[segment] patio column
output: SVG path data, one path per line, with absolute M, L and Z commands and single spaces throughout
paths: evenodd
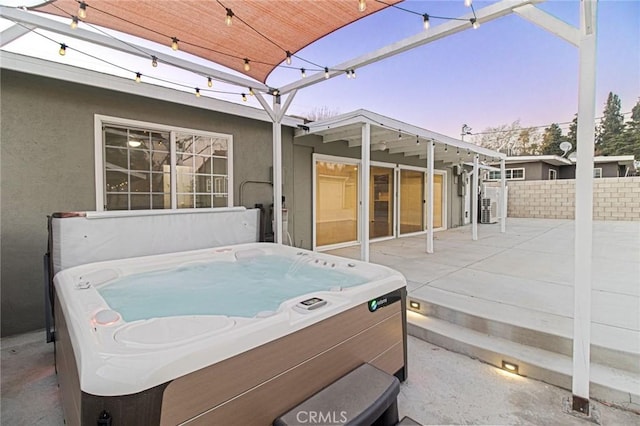
M 273 128 L 273 183 L 274 205 L 273 209 L 275 229 L 274 230 L 274 242 L 278 244 L 283 244 L 282 237 L 283 230 L 282 203 L 282 139 L 281 116 L 280 112 L 281 108 L 280 101 L 280 96 L 274 96 L 273 103 L 273 111 L 274 115 Z
M 360 207 L 360 227 L 361 249 L 361 260 L 369 263 L 369 225 L 370 181 L 370 124 L 365 122 L 362 126 L 361 163 L 361 171 L 360 175 L 362 180 L 361 188 Z
M 474 154 L 473 165 L 473 176 L 471 194 L 472 235 L 472 240 L 477 241 L 478 237 L 477 217 L 478 211 L 478 197 L 479 175 L 479 166 L 478 161 L 479 159 L 478 154 Z
M 574 322 L 572 392 L 573 396 L 572 409 L 589 415 L 591 307 L 592 279 L 591 271 L 592 255 L 592 242 L 593 174 L 595 102 L 596 38 L 596 15 L 597 1 L 582 0 L 580 11 L 579 76 L 578 124 L 577 133 L 576 188 L 575 199 L 575 244 L 574 267 Z
M 501 233 L 505 233 L 506 231 L 507 204 L 506 181 L 505 159 L 503 158 L 500 163 L 500 170 L 501 182 L 500 180 L 501 190 Z
M 433 244 L 433 220 L 434 208 L 433 204 L 434 178 L 434 142 L 429 140 L 427 150 L 427 222 L 427 230 L 426 253 L 434 253 Z

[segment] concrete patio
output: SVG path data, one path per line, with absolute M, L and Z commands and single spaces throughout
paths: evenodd
M 402 272 L 408 280 L 409 299 L 420 304 L 409 315 L 409 332 L 424 340 L 499 366 L 503 360 L 518 364 L 520 373 L 570 390 L 573 317 L 573 249 L 574 221 L 559 219 L 507 219 L 507 233 L 501 233 L 499 224 L 479 225 L 479 241 L 472 241 L 470 226 L 435 233 L 434 254 L 425 254 L 425 236 L 415 236 L 372 243 L 370 249 L 370 261 L 389 266 Z M 640 412 L 640 222 L 593 222 L 593 279 L 592 312 L 591 397 Z M 360 246 L 331 251 L 337 255 L 359 259 Z

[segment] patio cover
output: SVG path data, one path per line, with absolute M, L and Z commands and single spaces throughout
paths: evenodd
M 368 1 L 364 12 L 358 11 L 358 3 L 353 0 L 333 0 L 311 1 L 281 0 L 246 1 L 240 0 L 191 1 L 145 0 L 130 1 L 124 0 L 86 0 L 87 17 L 81 21 L 108 28 L 166 45 L 171 45 L 173 36 L 179 40 L 179 49 L 242 73 L 264 83 L 271 72 L 287 58 L 287 50 L 292 54 L 328 34 L 359 19 L 399 2 L 401 0 Z M 31 9 L 70 18 L 77 16 L 80 2 L 75 0 L 55 0 Z M 318 70 L 330 64 L 310 64 L 295 58 L 291 67 Z M 232 26 L 224 24 L 228 7 L 233 13 Z M 244 71 L 245 59 L 249 59 L 250 71 Z

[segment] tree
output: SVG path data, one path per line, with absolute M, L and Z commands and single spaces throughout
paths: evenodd
M 339 115 L 339 110 L 334 110 L 327 106 L 320 107 L 315 107 L 307 114 L 305 118 L 310 122 L 323 120 Z
M 569 127 L 568 133 L 567 136 L 567 141 L 571 143 L 574 150 L 577 146 L 577 128 L 578 118 L 576 113 Z
M 520 121 L 517 120 L 510 124 L 505 124 L 495 127 L 489 127 L 485 129 L 478 135 L 474 139 L 474 143 L 483 147 L 507 154 L 508 155 L 517 155 L 517 150 L 516 146 L 518 142 L 518 137 L 521 131 Z
M 540 135 L 536 128 L 531 127 L 522 129 L 518 137 L 518 142 L 516 146 L 517 154 L 520 155 L 534 155 L 539 154 L 540 146 Z
M 623 115 L 621 113 L 621 102 L 619 97 L 610 91 L 608 96 L 596 137 L 596 154 L 603 155 L 615 155 L 616 145 L 620 142 L 619 140 L 622 136 L 624 129 Z
M 618 138 L 617 142 L 614 146 L 614 155 L 634 155 L 636 160 L 640 160 L 640 98 L 632 109 L 630 119 L 626 124 L 622 136 Z
M 562 131 L 557 123 L 553 123 L 548 127 L 544 131 L 542 140 L 541 153 L 544 155 L 563 155 L 564 151 L 561 150 L 559 146 L 562 142 L 566 141 L 566 137 L 562 135 Z

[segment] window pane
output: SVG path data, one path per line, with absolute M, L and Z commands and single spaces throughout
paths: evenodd
M 178 169 L 177 178 L 177 193 L 194 193 L 194 175 L 187 173 L 180 169 Z
M 193 198 L 194 198 L 193 194 L 184 194 L 178 193 L 177 196 L 177 208 L 193 208 Z
M 228 142 L 226 139 L 216 138 L 214 139 L 213 140 L 213 155 L 220 156 L 228 156 Z
M 164 132 L 160 133 L 152 132 L 151 135 L 151 148 L 155 151 L 159 151 L 170 152 L 170 137 L 169 133 Z
M 152 198 L 152 209 L 167 209 L 171 208 L 171 202 L 170 193 L 159 195 L 161 194 L 153 194 L 151 200 Z
M 182 152 L 193 153 L 193 136 L 185 134 L 177 133 L 176 136 L 176 148 L 177 152 Z
M 169 172 L 170 160 L 171 160 L 169 152 L 161 152 L 155 151 L 152 153 L 151 164 L 151 171 L 165 171 L 165 167 Z
M 220 174 L 225 175 L 228 173 L 227 164 L 227 159 L 219 158 L 212 158 L 212 168 L 213 166 L 212 173 L 215 174 Z
M 215 195 L 213 198 L 213 203 L 212 207 L 225 207 L 228 205 L 228 201 L 227 196 L 223 196 Z
M 194 158 L 195 166 L 194 164 L 195 169 L 195 173 L 204 174 L 210 174 L 211 172 L 211 158 L 197 155 Z
M 316 245 L 321 246 L 357 240 L 358 186 L 358 170 L 356 165 L 320 161 L 316 163 Z
M 131 194 L 130 197 L 131 206 L 130 207 L 131 210 L 137 210 L 150 209 L 151 205 L 150 201 L 151 199 L 149 194 Z
M 394 188 L 394 169 L 389 168 L 372 166 L 370 169 L 370 230 L 370 237 L 375 238 L 393 235 L 393 230 L 394 198 L 393 194 Z
M 150 134 L 148 131 L 131 129 L 130 131 L 129 129 L 128 146 L 131 148 L 149 149 L 150 139 Z
M 151 173 L 151 192 L 158 193 L 170 193 L 170 173 Z
M 196 207 L 199 208 L 206 208 L 211 207 L 211 195 L 209 194 L 200 194 L 196 195 Z
M 128 192 L 128 173 L 125 171 L 112 171 L 106 170 L 106 192 Z
M 211 146 L 211 138 L 207 137 L 199 136 L 194 136 L 194 153 L 198 155 L 203 155 L 207 156 L 211 155 L 212 151 Z
M 148 150 L 130 149 L 129 152 L 129 169 L 131 170 L 150 171 L 150 153 Z
M 512 172 L 512 179 L 522 179 L 524 176 L 524 170 L 522 169 L 513 169 Z
M 127 130 L 118 128 L 106 127 L 104 129 L 104 146 L 121 147 L 127 147 Z
M 195 179 L 195 192 L 200 193 L 212 193 L 212 176 L 208 175 L 196 175 L 194 179 Z
M 107 170 L 112 169 L 116 169 L 120 168 L 124 169 L 128 169 L 128 154 L 127 149 L 113 148 L 106 147 L 105 150 L 105 165 Z
M 136 172 L 131 172 L 130 177 L 131 187 L 130 192 L 145 192 L 147 193 L 151 191 L 151 182 L 150 184 L 151 177 L 150 173 Z
M 128 195 L 124 194 L 125 195 L 107 194 L 106 201 L 107 205 L 106 206 L 106 210 L 128 210 L 129 206 L 128 205 Z
M 193 169 L 194 159 L 192 154 L 178 154 L 176 159 L 177 163 L 176 163 L 178 167 L 188 168 L 188 171 L 192 173 Z

